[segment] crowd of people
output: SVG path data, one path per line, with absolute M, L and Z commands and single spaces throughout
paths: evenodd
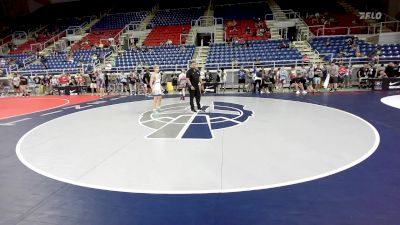
M 230 81 L 230 87 L 237 88 L 238 92 L 268 93 L 273 92 L 282 92 L 285 88 L 297 94 L 303 94 L 320 92 L 322 88 L 333 92 L 341 89 L 353 87 L 354 80 L 359 88 L 365 88 L 372 87 L 372 78 L 389 78 L 400 77 L 400 68 L 398 63 L 391 62 L 387 66 L 381 65 L 374 66 L 370 64 L 366 64 L 359 68 L 354 68 L 341 63 L 334 62 L 328 65 L 317 64 L 308 66 L 303 65 L 297 66 L 274 68 L 267 68 L 260 66 L 255 66 L 251 68 L 246 68 L 242 67 L 238 70 L 230 70 L 228 74 L 227 70 L 221 69 L 214 71 L 204 70 L 200 70 L 200 89 L 202 93 L 206 93 L 212 86 L 216 92 L 220 91 L 225 92 L 227 86 L 228 76 Z M 16 96 L 40 95 L 46 95 L 61 94 L 58 88 L 68 86 L 72 87 L 77 86 L 82 87 L 82 92 L 103 97 L 107 94 L 113 93 L 134 95 L 139 94 L 152 97 L 151 78 L 150 68 L 141 64 L 128 74 L 103 73 L 102 71 L 91 72 L 87 75 L 80 72 L 73 74 L 64 73 L 60 75 L 31 76 L 27 76 L 19 74 L 14 74 L 8 84 L 3 80 L 0 82 L 3 89 L 7 86 L 11 89 Z M 185 94 L 187 90 L 186 70 L 170 75 L 160 72 L 160 83 L 165 93 L 167 93 L 166 84 L 170 82 L 174 91 L 181 94 L 181 100 L 185 100 Z

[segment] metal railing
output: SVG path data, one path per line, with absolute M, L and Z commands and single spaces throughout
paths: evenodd
M 6 75 L 7 76 L 8 76 L 14 71 L 18 70 L 18 65 L 16 64 L 11 64 L 13 65 L 9 65 L 8 67 L 0 67 L 0 70 L 4 70 Z
M 123 73 L 135 71 L 136 73 L 139 67 L 138 65 L 133 65 L 131 66 L 121 66 L 113 67 L 109 70 L 104 71 L 104 72 L 119 73 Z M 173 64 L 169 65 L 159 65 L 161 71 L 167 72 L 178 71 L 179 71 L 183 69 L 185 70 L 189 68 L 188 64 Z M 153 69 L 154 65 L 150 65 L 146 66 L 141 66 L 141 68 L 148 69 Z
M 215 5 L 215 7 L 222 7 L 226 6 L 241 5 L 252 4 L 261 3 L 265 3 L 265 1 L 252 1 L 250 2 L 235 3 L 231 3 L 221 4 Z
M 237 69 L 241 67 L 242 66 L 246 68 L 263 67 L 271 67 L 275 68 L 285 66 L 293 66 L 291 65 L 298 66 L 304 64 L 309 64 L 309 62 L 304 62 L 303 59 L 294 59 L 292 60 L 280 60 L 262 61 L 256 62 L 252 61 L 242 62 L 233 62 L 213 63 L 206 63 L 206 69 L 223 69 L 221 68 L 228 69 Z
M 377 24 L 377 25 L 362 26 L 344 27 L 327 27 L 323 25 L 318 25 L 308 26 L 311 33 L 312 33 L 316 36 L 322 36 L 335 34 L 333 35 L 348 35 L 367 34 L 372 35 L 381 33 L 382 29 L 382 26 Z M 315 31 L 314 27 L 315 28 L 317 29 L 315 33 Z
M 22 31 L 16 31 L 12 34 L 12 38 L 13 40 L 16 39 L 27 40 L 28 38 L 28 34 L 26 32 Z
M 36 75 L 50 75 L 66 73 L 74 73 L 78 72 L 81 68 L 64 68 L 62 69 L 52 69 L 34 70 L 22 70 L 18 71 L 19 74 L 31 76 L 38 74 Z
M 31 55 L 30 57 L 23 59 L 23 66 L 24 68 L 27 64 L 31 63 L 37 59 L 37 56 L 35 55 Z
M 265 14 L 264 19 L 267 20 L 276 20 L 276 18 L 274 14 Z
M 53 69 L 32 70 L 18 70 L 17 73 L 31 76 L 36 74 L 41 75 L 50 75 L 66 73 L 75 73 L 83 71 L 87 72 L 86 73 L 91 71 L 91 70 L 86 70 L 84 69 L 92 68 L 92 71 L 95 68 L 95 64 L 93 63 L 91 64 L 83 64 L 79 67 L 71 68 Z
M 82 26 L 71 26 L 69 27 L 65 30 L 66 32 L 66 36 L 72 36 L 84 34 L 82 33 L 84 32 Z
M 12 41 L 12 35 L 11 34 L 7 36 L 0 40 L 0 46 L 1 46 L 8 43 L 8 42 Z
M 38 28 L 37 27 L 32 29 L 29 29 L 27 32 L 28 36 L 30 36 L 35 33 L 37 33 L 41 31 L 50 25 L 48 24 L 44 25 L 40 24 Z
M 61 38 L 66 36 L 67 34 L 67 29 L 62 31 L 61 32 L 54 36 L 42 43 L 41 42 L 35 43 L 30 45 L 32 51 L 39 49 L 41 51 L 53 44 L 57 41 L 61 39 Z M 35 47 L 37 48 L 34 48 Z
M 296 12 L 290 9 L 288 10 L 281 10 L 288 19 L 296 19 L 301 18 L 300 12 Z
M 211 16 L 202 16 L 195 20 L 192 20 L 191 22 L 191 26 L 194 27 L 206 27 L 218 25 L 223 25 L 224 20 L 222 19 L 224 18 L 218 18 Z
M 187 41 L 189 37 L 189 34 L 180 34 L 180 45 L 185 44 L 186 44 Z M 182 42 L 182 40 L 184 37 L 185 43 Z
M 124 29 L 123 27 L 124 32 L 133 31 L 139 31 L 140 25 L 142 21 L 131 21 L 129 24 L 125 25 Z
M 130 12 L 116 13 L 110 13 L 112 14 L 107 13 L 106 15 L 103 16 L 119 15 L 128 15 L 135 14 L 146 13 L 146 15 L 151 11 L 143 10 L 141 11 Z
M 338 35 L 348 35 L 367 34 L 371 35 L 378 34 L 385 32 L 400 32 L 400 22 L 394 18 L 386 14 L 382 13 L 384 17 L 383 16 L 382 22 L 377 21 L 376 25 L 357 26 L 345 27 L 327 27 L 324 25 L 314 25 L 308 26 L 308 24 L 301 18 L 301 14 L 290 9 L 288 10 L 282 10 L 282 11 L 288 19 L 298 19 L 305 24 L 309 29 L 311 37 L 313 33 L 316 36 L 320 36 L 331 35 L 333 30 Z M 274 14 L 265 14 L 265 20 L 275 20 L 276 18 Z M 316 32 L 311 31 L 312 28 L 318 28 Z M 391 30 L 384 30 L 385 27 Z
M 381 22 L 380 25 L 380 33 L 385 32 L 399 32 L 400 30 L 400 21 L 396 21 L 398 20 L 394 21 L 389 21 Z M 385 27 L 389 29 L 391 30 L 389 31 L 387 31 L 384 29 Z
M 371 58 L 367 57 L 349 57 L 345 58 L 331 58 L 331 61 L 340 62 L 351 65 L 358 64 L 368 64 L 371 62 Z M 399 59 L 400 61 L 400 55 L 399 57 L 395 56 L 388 56 L 386 57 L 378 57 L 376 64 L 386 64 L 392 62 L 397 62 Z

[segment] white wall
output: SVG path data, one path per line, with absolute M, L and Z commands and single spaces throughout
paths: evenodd
M 393 32 L 389 33 L 382 33 L 379 35 L 379 39 L 378 43 L 381 44 L 400 44 L 400 32 Z

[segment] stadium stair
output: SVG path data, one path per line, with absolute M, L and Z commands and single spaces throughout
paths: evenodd
M 273 0 L 268 0 L 267 2 L 275 18 L 275 20 L 281 21 L 285 21 L 288 20 L 288 19 L 278 4 Z
M 314 51 L 310 45 L 307 41 L 294 41 L 295 48 L 297 48 L 302 55 L 303 57 L 306 53 L 309 58 L 311 63 L 323 63 L 324 61 L 319 55 L 317 51 Z
M 197 46 L 195 49 L 193 56 L 193 61 L 194 59 L 197 63 L 198 67 L 204 68 L 207 61 L 208 51 L 209 53 L 209 46 Z
M 146 30 L 147 26 L 152 20 L 155 16 L 158 11 L 159 7 L 159 4 L 156 4 L 153 8 L 152 10 L 144 19 L 140 24 L 139 26 L 139 30 Z

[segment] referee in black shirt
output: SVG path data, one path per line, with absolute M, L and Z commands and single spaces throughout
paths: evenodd
M 193 97 L 194 98 L 195 96 L 196 100 L 197 108 L 199 110 L 201 110 L 200 99 L 200 84 L 199 86 L 200 80 L 200 72 L 197 68 L 197 66 L 196 61 L 191 61 L 190 65 L 190 69 L 188 70 L 186 74 L 188 86 L 189 86 L 190 100 L 191 111 L 193 112 L 197 112 L 194 107 Z

